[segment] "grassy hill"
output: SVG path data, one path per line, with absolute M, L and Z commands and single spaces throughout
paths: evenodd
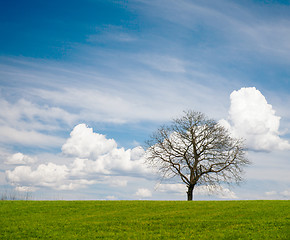
M 290 201 L 194 201 L 190 202 L 182 201 L 0 201 L 0 239 L 127 239 L 265 239 L 290 239 Z

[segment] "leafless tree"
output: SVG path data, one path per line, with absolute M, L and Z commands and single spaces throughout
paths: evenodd
M 171 125 L 160 127 L 151 137 L 146 143 L 147 147 L 146 156 L 146 162 L 151 166 L 157 168 L 164 178 L 179 176 L 187 187 L 187 200 L 193 200 L 193 191 L 196 185 L 217 186 L 223 183 L 238 183 L 242 180 L 243 166 L 251 164 L 245 156 L 245 149 L 242 140 L 231 137 L 228 131 L 214 120 L 206 117 L 203 113 L 192 111 L 186 111 L 182 117 L 173 120 Z

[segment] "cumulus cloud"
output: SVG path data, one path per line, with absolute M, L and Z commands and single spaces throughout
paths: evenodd
M 16 153 L 8 157 L 5 163 L 7 164 L 18 165 L 27 164 L 31 164 L 37 161 L 36 158 L 33 158 L 23 154 L 19 152 L 20 153 Z
M 69 172 L 67 166 L 63 165 L 58 165 L 51 163 L 46 164 L 41 164 L 34 170 L 29 166 L 18 166 L 13 170 L 7 170 L 6 175 L 8 180 L 15 185 L 30 186 L 42 186 L 54 188 L 58 188 L 66 178 Z
M 73 130 L 70 135 L 70 137 L 62 147 L 62 152 L 69 155 L 74 156 L 81 158 L 95 158 L 112 150 L 117 147 L 116 142 L 112 139 L 107 139 L 105 135 L 94 133 L 92 128 L 88 128 L 85 124 L 78 124 Z
M 134 148 L 131 150 L 131 155 L 130 157 L 132 161 L 141 159 L 144 155 L 145 154 L 145 150 L 140 146 L 138 146 Z
M 127 179 L 121 176 L 139 176 L 144 177 L 148 175 L 149 171 L 143 163 L 143 159 L 145 152 L 143 148 L 139 146 L 131 149 L 118 148 L 117 144 L 114 139 L 109 139 L 104 135 L 93 132 L 93 129 L 88 127 L 84 124 L 78 124 L 72 131 L 70 136 L 62 147 L 63 161 L 65 164 L 61 165 L 50 162 L 46 164 L 41 164 L 33 168 L 30 166 L 18 166 L 11 170 L 6 170 L 6 178 L 12 185 L 23 188 L 34 187 L 49 187 L 58 190 L 72 190 L 82 188 L 99 182 L 114 187 L 123 187 L 127 186 Z M 6 164 L 12 164 L 25 165 L 35 163 L 36 159 L 25 155 L 21 153 L 15 153 L 7 158 Z M 97 181 L 91 179 L 99 179 Z
M 114 139 L 107 139 L 105 135 L 100 134 L 93 132 L 93 129 L 88 127 L 84 124 L 78 124 L 73 130 L 70 135 L 70 137 L 62 147 L 62 152 L 67 155 L 75 157 L 75 159 L 72 165 L 72 175 L 76 176 L 80 175 L 84 175 L 92 173 L 108 174 L 125 172 L 139 174 L 146 173 L 148 170 L 144 167 L 143 162 L 144 149 L 140 147 L 136 147 L 132 149 L 125 150 L 124 148 L 118 148 Z
M 9 182 L 17 188 L 14 188 L 18 191 L 26 191 L 30 192 L 32 191 L 36 191 L 38 187 L 48 187 L 57 190 L 73 190 L 86 187 L 86 186 L 91 185 L 96 183 L 96 180 L 78 179 L 70 179 L 70 170 L 67 166 L 63 165 L 58 165 L 51 163 L 46 164 L 40 164 L 37 168 L 33 170 L 30 166 L 19 166 L 12 170 L 6 170 L 6 176 Z
M 139 188 L 135 194 L 137 196 L 141 198 L 148 198 L 152 196 L 152 194 L 150 190 L 145 188 Z
M 230 96 L 231 104 L 229 112 L 228 120 L 220 120 L 220 124 L 228 128 L 235 137 L 240 137 L 245 139 L 248 147 L 254 150 L 281 150 L 290 149 L 290 143 L 279 136 L 279 131 L 280 117 L 276 115 L 272 105 L 268 104 L 266 99 L 259 90 L 254 87 L 250 87 L 248 88 L 242 88 L 237 91 L 233 91 Z

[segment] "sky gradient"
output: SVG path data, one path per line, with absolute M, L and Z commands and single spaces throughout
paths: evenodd
M 250 1 L 138 0 L 127 1 L 95 0 L 29 1 L 12 0 L 0 2 L 0 190 L 31 192 L 34 199 L 153 199 L 186 200 L 185 186 L 177 179 L 162 181 L 143 164 L 144 142 L 160 125 L 169 123 L 171 119 L 180 116 L 184 110 L 191 109 L 202 112 L 218 121 L 231 131 L 234 136 L 246 139 L 248 158 L 253 164 L 245 169 L 245 182 L 237 187 L 224 186 L 210 195 L 204 186 L 198 186 L 194 199 L 290 199 L 290 35 L 290 1 Z

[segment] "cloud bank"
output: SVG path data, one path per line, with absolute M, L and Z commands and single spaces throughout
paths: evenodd
M 137 147 L 130 149 L 118 148 L 117 144 L 114 139 L 107 139 L 105 135 L 96 133 L 90 128 L 84 124 L 78 124 L 72 131 L 70 136 L 62 147 L 62 154 L 66 163 L 61 165 L 56 163 L 50 162 L 45 164 L 41 164 L 37 166 L 18 166 L 13 170 L 6 170 L 6 179 L 13 185 L 19 188 L 24 189 L 39 187 L 47 187 L 58 190 L 72 190 L 85 187 L 89 185 L 97 183 L 96 179 L 111 186 L 119 187 L 123 187 L 127 185 L 127 179 L 116 180 L 111 176 L 125 176 L 146 177 L 146 174 L 150 173 L 143 163 L 143 156 L 145 152 L 143 148 Z M 35 159 L 21 153 L 17 153 L 7 158 L 6 164 L 30 164 L 35 163 Z
M 220 124 L 228 128 L 235 137 L 244 138 L 248 147 L 253 150 L 263 151 L 280 150 L 285 150 L 290 149 L 290 145 L 289 142 L 281 138 L 279 130 L 280 121 L 280 117 L 276 115 L 272 105 L 268 104 L 266 99 L 259 90 L 254 87 L 250 87 L 248 88 L 242 88 L 237 91 L 233 91 L 230 96 L 231 103 L 229 113 L 228 120 L 220 120 Z
M 40 186 L 49 187 L 57 189 L 63 185 L 64 180 L 66 180 L 69 173 L 68 167 L 64 165 L 57 165 L 53 163 L 49 163 L 47 164 L 41 164 L 34 170 L 29 166 L 20 166 L 16 167 L 13 171 L 6 171 L 7 179 L 14 185 L 24 187 L 29 187 Z

